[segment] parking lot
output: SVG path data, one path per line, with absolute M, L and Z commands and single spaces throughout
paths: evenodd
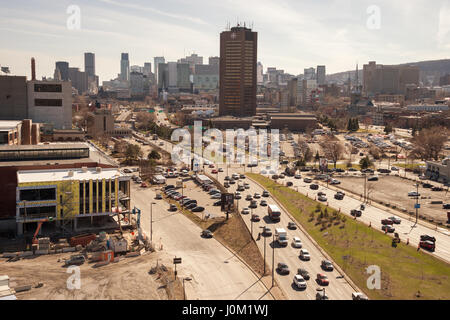
M 415 182 L 407 180 L 394 176 L 380 176 L 378 181 L 371 182 L 367 182 L 368 193 L 371 200 L 382 201 L 398 208 L 415 212 L 414 205 L 416 201 L 414 197 L 408 197 L 408 193 L 412 191 L 416 191 Z M 444 203 L 450 203 L 450 193 L 445 189 L 442 191 L 433 191 L 429 188 L 424 188 L 420 184 L 419 189 L 420 196 L 419 201 L 421 207 L 419 210 L 419 214 L 444 223 L 447 221 L 447 210 L 443 209 L 442 204 L 431 204 L 432 201 L 441 201 Z M 341 184 L 340 187 L 358 194 L 364 194 L 364 179 L 360 177 L 340 177 Z M 433 186 L 433 181 L 429 183 Z

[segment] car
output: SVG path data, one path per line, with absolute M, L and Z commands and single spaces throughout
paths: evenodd
M 84 263 L 86 260 L 86 258 L 81 254 L 74 254 L 76 255 L 71 255 L 69 259 L 65 260 L 65 266 L 78 265 L 78 266 L 84 264 Z
M 209 164 L 209 168 L 214 168 L 214 164 Z
M 316 293 L 316 300 L 329 300 L 329 298 L 325 291 L 321 290 Z
M 219 172 L 223 172 L 223 168 L 218 168 L 218 170 Z
M 239 180 L 239 175 L 237 173 L 233 173 L 232 175 L 232 179 L 237 180 Z
M 401 224 L 401 219 L 395 216 L 391 216 L 393 217 L 389 217 L 388 219 L 392 220 L 394 224 Z
M 217 200 L 219 201 L 215 201 L 213 204 L 213 206 L 221 206 L 222 202 L 221 200 Z
M 156 193 L 155 199 L 157 200 L 161 200 L 162 199 L 162 195 L 158 193 L 157 195 Z
M 240 179 L 244 179 L 247 177 L 243 174 L 240 174 L 239 177 Z
M 261 200 L 260 202 L 260 206 L 267 206 L 267 201 L 265 200 Z
M 244 191 L 245 189 L 246 188 L 242 185 L 238 185 L 237 190 L 238 191 Z
M 362 216 L 362 212 L 359 210 L 354 209 L 352 210 L 351 211 L 351 215 L 355 217 L 360 217 Z
M 426 235 L 421 235 L 420 238 L 421 241 L 429 241 L 436 242 L 436 238 L 432 236 Z
M 335 199 L 339 200 L 343 200 L 344 196 L 345 196 L 345 194 L 341 192 L 337 192 L 334 196 Z
M 293 186 L 293 182 L 289 181 L 286 183 L 286 187 L 287 185 L 288 187 Z
M 368 297 L 364 294 L 360 292 L 353 292 L 352 295 L 352 300 L 368 300 Z
M 384 225 L 381 227 L 382 231 L 384 231 L 388 233 L 392 233 L 395 232 L 395 228 L 394 228 L 390 225 Z
M 391 173 L 391 170 L 382 168 L 381 168 L 377 170 L 379 171 L 377 172 L 383 173 L 387 173 L 387 174 Z
M 322 195 L 318 197 L 318 200 L 323 202 L 327 201 L 327 197 L 323 195 Z
M 285 176 L 282 172 L 279 176 L 279 179 L 284 179 L 285 177 Z
M 241 210 L 241 214 L 249 214 L 250 212 L 249 208 L 245 207 Z
M 450 209 L 450 203 L 446 203 L 448 204 L 443 204 L 443 209 Z
M 126 168 L 122 170 L 124 171 L 122 172 L 126 173 L 130 173 L 134 172 L 130 169 Z
M 298 268 L 297 270 L 297 274 L 302 276 L 305 280 L 309 280 L 310 279 L 310 275 L 308 271 L 306 269 L 302 268 Z
M 292 247 L 297 248 L 302 248 L 302 243 L 300 239 L 301 238 L 295 237 L 293 237 L 292 240 Z
M 248 201 L 254 200 L 253 199 L 253 198 L 251 194 L 247 194 L 246 198 L 244 199 Z
M 272 235 L 272 232 L 270 228 L 266 226 L 263 229 L 262 235 L 266 237 L 267 237 Z
M 244 188 L 246 189 L 250 189 L 250 185 L 248 183 L 244 183 Z
M 229 184 L 235 184 L 236 183 L 235 180 L 231 180 L 230 179 Z
M 301 179 L 301 175 L 299 174 L 295 174 L 294 178 L 297 179 Z
M 173 185 L 168 185 L 164 187 L 163 190 L 166 191 L 173 189 L 175 189 L 175 186 Z
M 196 200 L 191 199 L 187 197 L 188 198 L 181 199 L 181 205 L 183 206 L 189 203 L 192 203 L 193 201 L 196 202 Z
M 195 207 L 190 211 L 195 212 L 202 212 L 206 209 L 205 208 L 201 206 L 197 206 Z
M 428 183 L 425 183 L 421 186 L 424 188 L 433 188 L 433 185 L 432 185 Z
M 419 197 L 420 195 L 421 194 L 415 191 L 412 191 L 408 193 L 408 196 L 411 197 Z
M 267 171 L 263 169 L 264 170 L 262 170 L 259 172 L 263 175 L 266 175 L 267 173 Z
M 261 197 L 262 196 L 258 193 L 254 193 L 253 198 L 256 199 L 260 199 Z
M 382 225 L 392 225 L 395 223 L 390 219 L 382 219 L 381 222 Z
M 221 195 L 222 196 L 220 192 L 219 193 L 215 193 L 211 195 L 211 199 L 221 199 Z
M 253 208 L 253 209 L 257 208 L 257 201 L 255 200 L 251 200 L 251 204 L 250 202 L 249 208 Z
M 191 210 L 196 207 L 197 207 L 197 203 L 191 203 L 185 206 L 186 209 Z
M 214 195 L 212 194 L 220 193 L 220 190 L 216 189 L 210 189 L 208 192 L 209 195 Z
M 335 179 L 331 179 L 330 184 L 333 185 L 337 185 L 341 183 L 339 180 Z
M 318 190 L 319 188 L 320 187 L 316 184 L 311 184 L 310 187 L 310 189 L 314 190 Z
M 433 252 L 435 251 L 435 242 L 431 241 L 420 241 L 419 244 L 420 248 L 426 249 L 427 250 Z
M 300 259 L 304 261 L 308 261 L 310 260 L 310 256 L 309 251 L 305 249 L 301 249 L 300 252 L 300 256 L 299 254 Z
M 323 286 L 327 286 L 329 285 L 329 281 L 327 276 L 323 274 L 319 273 L 318 273 L 316 278 L 316 282 L 320 285 Z
M 306 289 L 307 285 L 305 279 L 300 275 L 298 274 L 294 276 L 293 281 L 294 285 L 298 288 L 301 289 Z
M 297 229 L 297 225 L 293 222 L 291 220 L 288 224 L 287 228 L 291 230 L 295 230 Z
M 348 171 L 354 172 L 357 171 L 359 171 L 355 168 L 351 167 L 347 169 L 349 170 Z
M 372 177 L 370 177 L 366 180 L 369 181 L 377 181 L 380 179 L 378 177 L 374 176 Z
M 399 171 L 399 168 L 398 168 L 394 166 L 393 167 L 392 166 L 390 170 L 393 171 Z
M 441 187 L 435 187 L 437 186 L 433 187 L 430 189 L 433 191 L 441 191 L 445 190 Z
M 201 234 L 201 237 L 206 238 L 212 238 L 213 236 L 212 232 L 211 231 L 206 229 L 207 230 L 203 230 Z
M 177 206 L 174 204 L 170 204 L 169 211 L 177 211 Z
M 268 191 L 266 190 L 265 189 L 262 193 L 262 197 L 269 197 L 270 195 Z
M 279 264 L 278 262 L 277 268 L 277 272 L 282 275 L 286 275 L 290 273 L 290 271 L 288 265 L 282 262 L 280 262 Z
M 260 219 L 259 215 L 255 214 L 252 214 L 251 220 L 254 222 L 259 222 L 260 220 Z
M 332 271 L 334 270 L 333 263 L 332 265 L 331 261 L 327 260 L 322 260 L 321 263 L 321 268 L 326 271 Z
M 280 177 L 278 175 L 274 174 L 274 176 L 273 174 L 271 178 L 275 180 L 276 180 Z
M 145 188 L 149 187 L 148 186 L 145 182 L 142 182 L 140 186 L 140 187 Z
M 214 169 L 210 172 L 213 174 L 217 174 L 219 172 L 215 169 Z
M 228 181 L 232 179 L 228 176 L 227 176 L 223 179 L 226 181 Z

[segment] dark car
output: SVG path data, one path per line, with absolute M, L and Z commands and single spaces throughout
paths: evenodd
M 257 201 L 255 200 L 251 200 L 251 204 L 250 202 L 249 208 L 253 208 L 253 209 L 257 208 Z
M 264 227 L 263 230 L 262 235 L 265 236 L 271 236 L 272 234 L 272 232 L 270 228 L 268 227 Z
M 225 182 L 224 185 L 225 188 L 229 188 L 230 186 L 228 182 Z
M 201 237 L 206 238 L 212 238 L 213 236 L 212 232 L 209 230 L 203 230 L 201 234 Z
M 354 210 L 356 209 L 352 210 L 351 211 L 351 215 L 355 217 L 360 217 L 362 216 L 362 212 L 359 210 Z
M 65 265 L 67 266 L 76 265 L 80 265 L 84 264 L 85 260 L 86 260 L 84 256 L 80 254 L 76 254 L 71 256 L 70 259 L 65 260 Z
M 343 200 L 344 196 L 344 194 L 340 192 L 339 192 L 335 194 L 334 197 L 335 199 L 339 200 Z
M 290 181 L 285 184 L 289 187 L 294 185 L 293 184 L 291 181 Z
M 319 188 L 320 187 L 316 184 L 311 184 L 310 187 L 310 189 L 314 190 L 318 190 Z
M 262 194 L 262 197 L 269 197 L 270 195 L 268 191 L 266 190 L 264 190 Z
M 383 219 L 382 221 L 381 219 L 381 224 L 384 225 L 392 225 L 395 223 L 390 219 Z
M 171 204 L 169 210 L 170 211 L 177 211 L 177 206 L 175 204 Z
M 441 187 L 432 187 L 431 190 L 434 191 L 442 191 L 445 190 Z
M 375 177 L 370 177 L 366 180 L 371 181 L 377 181 L 380 179 L 378 177 L 374 176 Z
M 424 183 L 422 187 L 425 188 L 433 188 L 433 185 L 432 185 L 428 183 Z
M 311 183 L 312 181 L 312 179 L 310 178 L 304 178 L 303 182 L 304 181 L 306 183 Z
M 189 210 L 194 209 L 196 206 L 197 208 L 197 203 L 191 203 L 185 206 L 185 208 Z
M 282 263 L 278 263 L 277 268 L 277 272 L 282 275 L 286 275 L 290 273 L 290 272 L 289 268 L 287 264 L 280 262 Z
M 255 214 L 253 214 L 251 218 L 252 221 L 255 222 L 259 222 L 260 220 L 260 219 L 259 215 Z
M 302 276 L 305 280 L 309 280 L 310 279 L 310 275 L 308 271 L 307 270 L 302 268 L 298 268 L 297 273 L 297 274 Z
M 326 271 L 333 271 L 334 269 L 333 264 L 328 260 L 322 260 L 321 264 L 321 268 Z
M 171 189 L 175 189 L 175 186 L 173 185 L 168 185 L 164 187 L 164 191 L 167 191 Z
M 388 233 L 392 233 L 395 232 L 395 228 L 394 228 L 390 225 L 383 225 L 381 229 L 383 230 L 381 231 L 384 231 Z
M 421 241 L 429 241 L 436 242 L 436 238 L 432 236 L 426 235 L 421 235 L 420 238 Z
M 202 212 L 206 209 L 205 208 L 201 206 L 197 206 L 195 207 L 190 211 L 195 212 Z
M 189 200 L 185 202 L 182 203 L 182 205 L 187 207 L 193 204 L 197 204 L 197 200 L 192 199 L 190 200 Z
M 450 203 L 446 203 L 448 204 L 443 204 L 443 209 L 450 209 Z
M 435 242 L 431 241 L 420 241 L 419 245 L 421 249 L 422 248 L 425 249 L 429 251 L 434 252 L 435 250 Z
M 378 169 L 378 172 L 383 173 L 391 173 L 391 170 L 387 169 Z
M 221 206 L 222 202 L 223 201 L 219 200 L 215 202 L 214 201 L 213 206 Z

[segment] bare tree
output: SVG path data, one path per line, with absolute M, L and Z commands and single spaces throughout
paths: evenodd
M 449 134 L 448 128 L 440 127 L 431 127 L 433 128 L 424 129 L 420 131 L 420 133 L 413 138 L 413 142 L 415 145 L 414 154 L 418 156 L 420 159 L 425 160 L 433 159 L 437 161 L 442 150 L 448 138 Z
M 342 157 L 344 149 L 341 143 L 331 137 L 327 137 L 320 145 L 321 146 L 323 151 L 326 158 L 332 160 L 334 165 L 334 168 L 336 168 L 337 161 Z

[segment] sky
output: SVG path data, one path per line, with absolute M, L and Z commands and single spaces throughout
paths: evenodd
M 128 51 L 131 65 L 142 65 L 146 62 L 153 62 L 154 56 L 165 56 L 166 61 L 173 61 L 195 52 L 204 58 L 204 63 L 208 63 L 208 56 L 220 56 L 219 36 L 229 23 L 233 26 L 239 22 L 253 25 L 253 31 L 258 32 L 258 61 L 262 62 L 265 72 L 270 66 L 295 75 L 302 74 L 304 68 L 326 65 L 328 74 L 355 69 L 357 62 L 360 66 L 371 60 L 383 64 L 392 64 L 450 58 L 450 0 L 221 0 L 57 0 L 0 0 L 0 66 L 9 66 L 12 74 L 30 76 L 30 59 L 35 56 L 38 80 L 43 76 L 53 76 L 56 61 L 68 61 L 71 67 L 78 67 L 84 71 L 84 52 L 96 53 L 96 70 L 101 82 L 115 78 L 120 71 L 120 54 Z

